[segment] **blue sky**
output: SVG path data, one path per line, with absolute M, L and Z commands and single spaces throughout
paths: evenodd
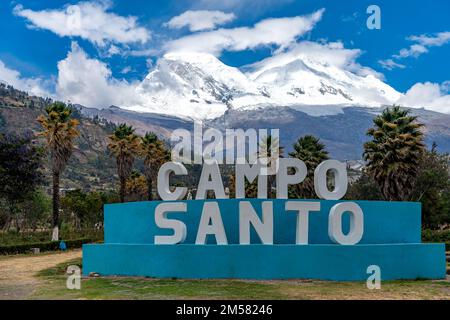
M 0 45 L 0 79 L 38 93 L 43 92 L 58 94 L 56 86 L 62 76 L 59 62 L 64 61 L 73 49 L 74 40 L 79 50 L 88 58 L 101 64 L 108 80 L 123 83 L 130 83 L 142 80 L 157 60 L 165 51 L 184 44 L 178 40 L 198 34 L 208 33 L 208 42 L 219 34 L 218 30 L 232 30 L 247 27 L 251 30 L 237 34 L 231 45 L 208 48 L 226 64 L 238 67 L 256 62 L 283 50 L 287 50 L 295 43 L 307 40 L 322 43 L 341 43 L 345 49 L 361 50 L 355 62 L 376 72 L 390 85 L 403 94 L 416 84 L 428 84 L 424 90 L 435 98 L 448 95 L 450 72 L 450 0 L 420 1 L 416 0 L 380 1 L 350 0 L 340 1 L 296 0 L 244 0 L 152 1 L 136 0 L 132 1 L 112 0 L 93 1 L 45 0 L 0 1 L 0 27 L 2 38 Z M 262 40 L 255 25 L 270 18 L 280 19 L 287 18 L 291 19 L 281 26 L 272 43 Z M 377 4 L 381 10 L 381 30 L 369 30 L 366 26 L 367 15 L 366 10 L 370 4 Z M 295 25 L 294 17 L 303 17 L 321 11 L 321 17 L 304 28 Z M 82 24 L 73 21 L 67 22 L 72 16 L 82 15 Z M 291 37 L 285 36 L 293 28 L 299 28 Z M 68 5 L 78 5 L 82 10 L 75 11 Z M 202 37 L 198 39 L 200 45 L 206 45 Z M 245 47 L 241 42 L 252 43 Z M 186 11 L 191 11 L 191 16 L 185 15 Z

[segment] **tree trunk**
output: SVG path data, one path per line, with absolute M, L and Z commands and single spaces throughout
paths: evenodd
M 14 201 L 10 201 L 9 204 L 9 206 L 10 216 L 13 217 L 15 224 L 16 228 L 16 232 L 19 233 L 21 229 L 20 224 L 20 218 L 18 210 L 17 205 Z
M 268 193 L 267 197 L 270 199 L 271 198 L 273 198 L 273 190 L 274 180 L 274 176 L 272 175 L 268 175 L 267 178 L 267 185 Z
M 15 221 L 16 223 L 16 232 L 19 233 L 20 233 L 21 230 L 20 217 L 18 213 L 18 212 L 17 210 L 15 215 L 16 217 Z
M 9 231 L 12 223 L 12 218 L 11 214 L 9 214 L 6 219 L 6 221 L 3 229 L 6 231 Z
M 151 182 L 153 182 L 151 177 L 147 177 L 147 181 L 148 195 L 148 201 L 152 201 L 153 200 L 153 196 L 152 191 L 153 183 Z
M 124 177 L 120 177 L 120 202 L 123 203 L 125 202 L 126 183 L 126 179 Z
M 54 171 L 53 174 L 53 212 L 52 225 L 53 229 L 52 236 L 52 241 L 58 241 L 59 239 L 59 215 L 60 199 L 59 188 L 60 176 L 59 172 Z

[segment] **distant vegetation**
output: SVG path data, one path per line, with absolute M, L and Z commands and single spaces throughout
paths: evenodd
M 115 125 L 99 118 L 89 119 L 83 117 L 75 106 L 27 95 L 10 87 L 0 85 L 0 229 L 3 235 L 16 233 L 15 239 L 35 233 L 45 234 L 55 240 L 76 234 L 83 235 L 86 231 L 101 232 L 103 225 L 103 207 L 104 203 L 151 200 L 159 199 L 156 190 L 157 172 L 163 163 L 170 160 L 170 145 L 151 131 L 140 137 L 129 124 Z M 427 229 L 447 229 L 450 223 L 450 198 L 449 155 L 437 153 L 436 144 L 428 151 L 423 141 L 422 124 L 406 110 L 393 106 L 374 118 L 372 128 L 368 128 L 367 133 L 371 140 L 365 143 L 363 157 L 367 164 L 349 187 L 346 199 L 401 201 L 420 201 L 423 205 L 423 227 Z M 315 198 L 312 174 L 319 163 L 329 158 L 326 145 L 316 137 L 307 135 L 298 138 L 288 156 L 304 160 L 309 170 L 305 183 L 289 188 L 289 198 Z M 201 167 L 187 165 L 191 174 L 174 181 L 175 185 L 186 185 L 194 195 Z M 225 185 L 234 196 L 234 166 L 222 165 L 221 169 Z M 256 184 L 247 183 L 247 197 L 256 197 Z M 271 151 L 272 137 L 268 136 L 262 141 Z M 276 187 L 275 179 L 271 179 L 269 183 L 271 194 Z M 285 157 L 284 148 L 280 145 L 279 154 Z M 426 231 L 427 237 L 431 238 L 430 231 Z
M 447 228 L 450 223 L 450 170 L 449 163 L 450 159 L 448 154 L 438 154 L 435 143 L 430 150 L 426 150 L 423 140 L 423 135 L 421 131 L 422 124 L 418 123 L 416 118 L 411 116 L 408 111 L 402 110 L 395 106 L 385 109 L 383 113 L 374 119 L 374 127 L 369 129 L 367 133 L 373 139 L 364 145 L 364 157 L 367 163 L 360 178 L 351 185 L 347 194 L 348 199 L 400 201 L 417 201 L 422 203 L 422 223 L 424 228 L 434 229 Z
M 64 190 L 81 189 L 85 191 L 94 190 L 109 190 L 115 188 L 117 178 L 114 159 L 110 156 L 106 150 L 108 136 L 114 131 L 116 124 L 100 119 L 92 119 L 82 116 L 77 107 L 69 104 L 72 111 L 71 117 L 80 123 L 78 127 L 80 134 L 75 138 L 73 154 L 61 176 L 61 186 Z M 46 114 L 45 109 L 54 101 L 29 95 L 12 87 L 0 83 L 0 132 L 18 135 L 35 135 L 42 131 L 42 126 L 35 120 L 41 115 Z M 50 158 L 44 157 L 44 189 L 49 192 L 52 184 Z

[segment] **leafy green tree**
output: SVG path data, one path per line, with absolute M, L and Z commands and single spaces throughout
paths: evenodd
M 436 229 L 443 225 L 450 223 L 450 208 L 446 196 L 448 196 L 450 188 L 450 179 L 449 154 L 439 154 L 436 149 L 436 143 L 430 150 L 423 153 L 419 163 L 417 175 L 414 182 L 414 190 L 411 195 L 410 201 L 420 201 L 422 204 L 422 224 L 424 228 Z
M 6 202 L 6 200 L 0 197 L 0 230 L 4 230 L 8 228 L 9 226 L 10 218 L 11 216 L 9 212 L 9 208 Z
M 161 165 L 170 160 L 171 156 L 169 150 L 165 146 L 163 141 L 159 139 L 155 133 L 150 132 L 145 134 L 145 136 L 141 138 L 141 151 L 144 158 L 144 172 L 145 178 L 147 182 L 147 200 L 153 200 L 153 187 L 156 180 L 159 169 Z
M 43 181 L 42 166 L 43 168 L 43 150 L 33 143 L 30 133 L 22 136 L 7 134 L 0 134 L 0 197 L 4 198 L 8 206 L 10 213 L 6 219 L 8 226 L 11 219 L 15 218 L 17 232 L 21 227 L 20 222 L 21 218 L 20 215 L 19 204 L 30 196 L 30 195 Z
M 135 133 L 135 129 L 131 126 L 124 124 L 120 124 L 115 130 L 113 134 L 109 136 L 109 141 L 108 148 L 115 157 L 117 165 L 118 173 L 120 184 L 120 201 L 125 203 L 126 186 L 126 182 L 132 171 L 134 160 L 141 150 L 140 139 Z
M 369 129 L 367 133 L 372 139 L 364 144 L 364 158 L 367 162 L 367 172 L 376 181 L 385 200 L 392 201 L 408 200 L 413 190 L 414 179 L 417 174 L 420 159 L 425 149 L 423 138 L 423 134 L 421 130 L 423 124 L 418 123 L 415 116 L 411 116 L 408 110 L 402 109 L 398 106 L 394 106 L 384 110 L 381 115 L 377 116 L 373 121 L 375 126 Z
M 78 189 L 76 190 L 68 191 L 62 199 L 61 201 L 64 214 L 67 215 L 67 220 L 73 219 L 74 223 L 74 227 L 79 230 L 88 228 L 92 228 L 97 225 L 102 223 L 103 219 L 103 204 L 112 202 L 108 195 L 102 192 L 93 191 L 89 192 L 84 192 Z
M 427 229 L 438 229 L 450 224 L 450 168 L 449 163 L 450 159 L 448 154 L 438 154 L 435 143 L 429 152 L 427 149 L 422 155 L 418 165 L 416 177 L 413 178 L 413 189 L 408 200 L 422 203 L 422 226 Z M 363 173 L 358 180 L 352 183 L 349 188 L 345 198 L 349 200 L 382 200 L 383 198 L 377 184 L 374 179 L 363 171 Z
M 39 135 L 45 138 L 50 155 L 51 167 L 53 178 L 53 211 L 52 228 L 53 226 L 52 240 L 55 241 L 59 240 L 59 229 L 60 223 L 59 219 L 60 199 L 60 177 L 68 162 L 72 154 L 74 147 L 74 140 L 79 134 L 77 128 L 79 121 L 72 118 L 72 114 L 73 110 L 65 104 L 61 102 L 56 102 L 46 107 L 45 111 L 46 115 L 40 115 L 37 120 L 44 129 Z
M 373 178 L 364 171 L 361 175 L 357 180 L 350 184 L 344 199 L 351 200 L 383 200 L 383 197 L 376 182 L 375 182 Z
M 45 226 L 47 224 L 50 217 L 52 206 L 51 198 L 41 189 L 37 189 L 30 194 L 30 196 L 20 206 L 23 213 L 24 222 L 26 223 L 27 227 L 34 231 L 39 227 L 39 225 Z
M 258 176 L 255 180 L 250 183 L 249 181 L 245 179 L 244 181 L 245 189 L 245 197 L 248 198 L 257 198 L 258 188 Z M 229 187 L 229 194 L 230 198 L 234 198 L 236 197 L 235 178 L 235 174 L 233 174 L 229 176 L 228 189 Z
M 300 184 L 294 186 L 294 192 L 296 197 L 310 199 L 316 198 L 314 186 L 314 171 L 319 164 L 329 158 L 328 152 L 325 149 L 325 145 L 320 142 L 319 138 L 309 135 L 305 135 L 297 140 L 297 141 L 293 146 L 293 151 L 289 153 L 290 156 L 302 160 L 306 164 L 308 171 L 305 180 Z
M 133 171 L 130 176 L 127 180 L 126 185 L 126 192 L 130 201 L 141 201 L 148 197 L 148 189 L 147 181 L 144 175 L 142 175 L 139 171 L 133 170 Z

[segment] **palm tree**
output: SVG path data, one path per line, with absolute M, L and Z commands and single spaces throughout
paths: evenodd
M 296 192 L 296 196 L 302 198 L 310 199 L 315 197 L 314 182 L 314 171 L 319 164 L 329 158 L 328 152 L 325 149 L 325 145 L 321 143 L 319 139 L 311 135 L 305 135 L 297 140 L 297 142 L 293 145 L 294 151 L 288 154 L 292 157 L 298 158 L 303 161 L 306 165 L 308 169 L 307 176 L 302 183 L 295 186 Z
M 373 120 L 375 126 L 367 131 L 367 135 L 373 138 L 364 144 L 364 158 L 367 162 L 367 173 L 372 176 L 378 185 L 385 200 L 392 201 L 396 201 L 407 200 L 412 191 L 415 177 L 417 173 L 419 161 L 425 149 L 421 128 L 423 124 L 417 122 L 417 117 L 410 115 L 409 111 L 394 105 L 392 108 L 386 108 L 382 113 Z
M 144 173 L 147 183 L 148 197 L 146 198 L 150 201 L 153 200 L 153 183 L 156 179 L 159 169 L 161 165 L 170 160 L 171 156 L 169 151 L 166 148 L 163 141 L 159 139 L 154 133 L 150 132 L 141 138 L 141 144 L 142 146 L 141 151 L 144 158 L 144 167 L 145 165 Z
M 269 169 L 268 172 L 268 179 L 267 183 L 268 191 L 268 197 L 272 199 L 272 190 L 275 179 L 276 169 L 276 162 L 278 159 L 283 157 L 284 147 L 280 146 L 278 138 L 268 135 L 263 137 L 262 137 L 259 143 L 259 153 L 258 157 L 266 160 L 266 164 Z M 278 145 L 278 150 L 273 151 Z
M 126 193 L 129 201 L 141 201 L 148 195 L 146 177 L 139 172 L 140 171 L 133 170 L 129 178 L 127 179 L 126 184 Z
M 45 108 L 46 115 L 40 115 L 37 120 L 45 130 L 38 135 L 45 137 L 48 149 L 50 151 L 51 167 L 53 178 L 53 209 L 52 228 L 53 226 L 52 240 L 55 241 L 59 240 L 59 215 L 60 199 L 59 190 L 60 176 L 71 156 L 74 147 L 73 142 L 75 138 L 79 135 L 77 128 L 79 121 L 71 117 L 73 110 L 65 104 L 60 102 L 55 102 Z
M 120 184 L 120 200 L 123 204 L 125 200 L 126 186 L 126 182 L 131 173 L 135 157 L 140 151 L 140 138 L 134 133 L 135 129 L 131 126 L 124 124 L 120 124 L 115 130 L 113 134 L 109 136 L 108 148 L 115 157 L 117 165 Z

